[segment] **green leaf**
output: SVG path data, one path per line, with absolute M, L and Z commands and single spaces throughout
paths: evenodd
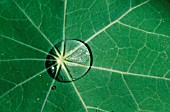
M 4 112 L 90 112 L 170 112 L 170 2 L 166 0 L 87 0 L 5 0 L 0 0 L 0 89 L 0 111 Z M 55 61 L 58 62 L 55 75 L 52 79 L 48 73 L 45 65 L 47 56 L 49 52 L 57 43 L 63 42 L 55 55 L 58 56 Z M 83 47 L 85 51 L 81 52 L 80 45 L 75 46 L 77 43 L 70 44 L 70 47 L 67 47 L 67 40 L 81 40 L 84 45 L 89 47 L 89 51 Z M 70 82 L 58 82 L 54 77 L 61 75 L 66 75 Z M 86 72 L 84 76 L 72 82 L 72 76 L 77 75 Z M 84 54 L 86 52 L 91 53 L 90 58 Z M 90 65 L 89 60 L 92 60 L 92 65 Z M 74 49 L 79 49 L 78 51 Z

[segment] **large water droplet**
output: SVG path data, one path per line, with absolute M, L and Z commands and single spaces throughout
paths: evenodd
M 67 40 L 65 41 L 64 41 L 55 45 L 49 52 L 49 53 L 46 58 L 46 62 L 45 64 L 47 69 L 48 74 L 54 79 L 54 77 L 57 81 L 62 82 L 67 82 L 74 81 L 81 78 L 83 76 L 88 72 L 92 63 L 92 54 L 90 50 L 89 46 L 81 41 L 77 40 Z M 56 48 L 58 51 L 60 55 L 59 57 L 55 51 Z M 57 66 L 60 66 L 59 71 L 57 71 Z M 64 43 L 64 48 L 62 48 L 63 46 Z M 60 53 L 64 52 L 61 55 Z M 62 51 L 60 50 L 65 50 L 63 51 Z M 57 72 L 59 74 L 56 74 Z M 56 75 L 56 78 L 55 76 Z

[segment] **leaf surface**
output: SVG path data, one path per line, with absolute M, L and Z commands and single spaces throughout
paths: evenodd
M 0 107 L 2 112 L 63 112 L 151 112 L 166 112 L 170 111 L 170 2 L 167 0 L 93 0 L 47 0 L 0 0 L 0 89 Z M 91 49 L 93 62 L 90 69 L 85 76 L 75 81 L 67 83 L 58 82 L 52 79 L 48 74 L 45 67 L 46 56 L 52 47 L 56 44 L 66 39 L 75 39 L 83 41 Z M 72 73 L 76 70 L 83 70 L 89 66 L 78 63 L 70 62 L 72 67 L 76 66 L 77 68 L 73 69 Z M 53 85 L 57 86 L 55 90 L 51 89 Z

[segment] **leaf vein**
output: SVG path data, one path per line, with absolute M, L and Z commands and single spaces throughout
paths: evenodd
M 47 37 L 40 29 L 37 25 L 36 27 L 36 25 L 32 20 L 26 13 L 18 4 L 15 0 L 12 0 L 21 11 L 27 18 L 31 23 L 39 32 L 49 44 L 53 47 L 54 45 L 52 43 Z M 59 56 L 59 51 L 58 53 L 57 49 L 55 49 L 57 55 Z
M 90 66 L 91 68 L 99 70 L 107 71 L 110 72 L 117 73 L 129 76 L 141 77 L 148 78 L 157 79 L 170 81 L 170 78 L 162 77 L 154 76 L 143 74 L 134 73 L 121 71 L 107 68 L 95 66 Z M 79 66 L 85 67 L 89 67 L 89 66 L 80 64 L 71 62 L 65 61 L 67 63 Z
M 137 28 L 133 26 L 131 26 L 127 24 L 123 23 L 119 21 L 118 22 L 118 23 L 126 27 L 140 31 L 145 33 L 154 35 L 161 36 L 165 37 L 170 38 L 170 36 L 169 35 L 161 34 L 153 32 L 151 32 L 138 28 Z

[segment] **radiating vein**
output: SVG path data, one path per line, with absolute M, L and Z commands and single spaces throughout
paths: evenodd
M 22 85 L 35 78 L 46 71 L 46 69 L 43 70 L 38 73 L 37 73 L 31 77 L 24 81 L 18 84 L 9 90 L 5 92 L 5 93 L 0 96 L 0 99 L 4 96 L 6 95 L 13 90 L 18 87 Z M 47 68 L 48 69 L 51 67 Z
M 85 43 L 87 43 L 97 36 L 98 35 L 113 25 L 123 18 L 132 11 L 137 8 L 149 2 L 151 0 L 148 0 L 136 6 L 131 8 L 122 15 L 117 19 L 109 24 L 108 25 L 97 32 L 85 41 Z
M 170 38 L 170 36 L 164 34 L 154 33 L 156 32 L 151 32 L 138 28 L 137 28 L 133 26 L 131 26 L 127 24 L 123 23 L 119 21 L 118 22 L 118 23 L 126 27 L 140 31 L 145 33 L 154 35 L 158 36 L 162 36 L 165 37 Z
M 34 58 L 22 58 L 18 59 L 10 59 L 0 60 L 0 62 L 4 62 L 15 61 L 46 61 L 46 59 L 42 59 Z M 50 59 L 49 61 L 51 61 Z
M 31 23 L 39 32 L 44 38 L 44 40 L 45 38 L 47 42 L 53 47 L 54 46 L 44 33 L 42 32 L 38 26 L 36 26 L 36 25 L 32 20 L 27 14 L 18 4 L 15 0 L 12 0 L 21 11 Z M 57 50 L 56 48 L 55 51 L 58 56 L 60 56 L 58 51 Z
M 41 112 L 43 112 L 43 110 L 47 101 L 48 98 L 51 91 L 51 89 L 54 84 L 56 80 L 55 80 L 59 72 L 60 67 L 60 63 L 57 67 L 57 69 L 53 80 L 52 81 L 52 82 L 49 88 L 44 101 L 41 108 Z
M 47 55 L 49 55 L 55 58 L 57 57 L 51 54 L 48 54 L 48 52 L 42 50 L 32 46 L 24 43 L 12 38 L 8 37 L 9 36 L 0 35 L 2 37 L 8 39 L 17 43 L 21 45 L 25 46 L 34 50 L 38 51 Z
M 85 43 L 88 43 L 89 42 L 101 33 L 112 26 L 113 25 L 117 23 L 117 22 L 123 18 L 132 11 L 137 8 L 149 2 L 151 0 L 148 0 L 136 6 L 131 8 L 122 15 L 117 19 L 112 22 L 105 27 L 100 30 L 86 40 Z M 67 57 L 74 53 L 75 51 L 79 49 L 82 45 L 81 45 L 77 47 L 66 55 L 65 57 Z
M 59 58 L 55 57 L 55 59 L 38 59 L 38 58 L 1 59 L 0 62 L 10 62 L 10 61 L 54 61 L 55 63 L 56 61 Z M 56 60 L 55 59 L 56 59 Z
M 63 57 L 65 50 L 65 43 L 66 37 L 65 33 L 66 27 L 66 19 L 67 5 L 67 0 L 64 0 L 64 14 L 63 27 L 63 38 L 62 47 L 61 54 Z
M 0 35 L 2 37 L 10 40 L 22 45 L 32 49 L 40 52 L 45 54 L 49 54 L 48 53 L 42 50 L 32 46 L 24 43 L 12 38 L 8 37 L 9 36 Z
M 78 90 L 74 83 L 75 82 L 71 82 L 71 83 L 73 87 L 81 102 L 86 112 L 88 112 L 87 107 L 85 103 Z M 70 78 L 70 74 L 64 64 L 62 66 L 64 69 L 68 78 L 70 79 L 68 80 L 72 80 Z
M 77 63 L 65 61 L 65 63 L 71 64 L 76 66 L 80 66 L 89 68 L 90 67 L 94 69 L 106 71 L 110 72 L 117 73 L 125 75 L 133 76 L 138 77 L 150 78 L 155 79 L 165 80 L 170 81 L 170 78 L 162 77 L 148 75 L 144 74 L 140 74 L 128 72 L 125 72 L 117 70 L 107 68 L 95 66 L 89 66 Z

